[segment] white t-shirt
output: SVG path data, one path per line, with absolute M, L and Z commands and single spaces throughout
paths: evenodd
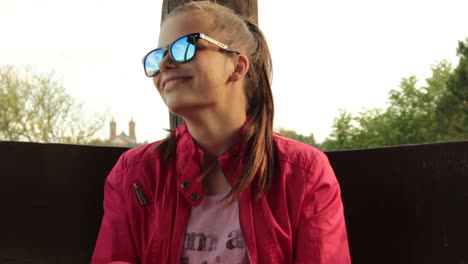
M 198 207 L 192 208 L 191 213 L 183 241 L 180 264 L 208 264 L 227 263 L 244 264 L 249 263 L 247 252 L 239 222 L 239 207 L 237 201 L 226 208 L 226 203 L 221 201 L 227 194 L 220 194 L 222 195 L 206 196 Z

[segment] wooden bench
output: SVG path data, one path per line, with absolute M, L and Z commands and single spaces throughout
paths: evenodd
M 433 144 L 416 145 L 360 150 L 327 152 L 341 185 L 351 252 L 353 263 L 389 263 L 432 263 L 459 264 L 468 263 L 468 141 Z M 0 142 L 0 263 L 89 263 L 102 216 L 103 183 L 109 171 L 125 148 L 9 142 Z

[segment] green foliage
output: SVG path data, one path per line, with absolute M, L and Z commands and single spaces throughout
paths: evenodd
M 131 148 L 145 144 L 146 144 L 150 143 L 146 140 L 144 142 L 128 143 L 128 144 L 124 146 L 120 145 L 113 145 L 110 141 L 109 139 L 104 139 L 106 140 L 96 138 L 90 140 L 86 143 L 87 145 L 100 146 L 120 147 L 124 147 Z
M 102 146 L 112 146 L 109 139 L 104 140 L 96 138 L 94 139 L 92 139 L 87 142 L 87 145 Z
M 104 115 L 95 115 L 91 117 L 85 117 L 82 112 L 82 105 L 76 102 L 65 90 L 62 84 L 54 80 L 53 74 L 36 74 L 31 72 L 29 68 L 21 70 L 16 69 L 12 66 L 4 66 L 0 68 L 0 140 L 25 141 L 84 144 L 88 142 L 96 132 L 100 130 L 104 124 Z
M 353 124 L 353 120 L 352 115 L 345 110 L 340 108 L 339 112 L 339 116 L 334 120 L 333 124 L 333 128 L 332 132 L 328 138 L 322 143 L 321 148 L 330 150 L 339 149 L 346 149 L 352 147 L 349 145 L 356 133 L 355 128 Z
M 296 131 L 292 130 L 287 130 L 283 128 L 278 129 L 278 133 L 284 136 L 298 141 L 312 146 L 316 146 L 317 147 L 318 145 L 315 140 L 314 136 L 312 133 L 308 136 L 305 136 L 301 134 L 298 134 Z
M 460 41 L 458 44 L 457 53 L 459 57 L 459 61 L 458 65 L 449 79 L 447 85 L 447 90 L 445 98 L 442 101 L 438 109 L 441 114 L 440 118 L 449 138 L 453 137 L 456 138 L 468 138 L 468 38 L 464 42 Z M 454 122 L 442 122 L 445 120 L 442 120 L 444 116 L 451 116 Z
M 312 145 L 318 146 L 324 150 L 335 150 L 376 147 L 384 146 L 455 140 L 468 140 L 468 40 L 458 42 L 457 54 L 460 61 L 454 70 L 451 64 L 444 60 L 432 66 L 432 76 L 426 80 L 424 85 L 418 85 L 419 81 L 414 75 L 402 79 L 399 87 L 389 92 L 387 109 L 372 109 L 364 110 L 356 116 L 342 109 L 334 120 L 331 133 L 321 145 L 317 144 L 314 139 Z M 281 129 L 280 133 L 288 137 L 307 143 L 307 139 L 293 131 Z
M 459 52 L 460 62 L 455 71 L 447 60 L 432 66 L 432 76 L 426 80 L 426 85 L 419 87 L 417 76 L 411 76 L 407 78 L 403 78 L 398 88 L 389 92 L 389 105 L 385 110 L 379 109 L 365 110 L 355 117 L 344 110 L 340 110 L 339 116 L 335 119 L 332 132 L 322 145 L 323 150 L 335 150 L 357 148 L 363 148 L 383 146 L 466 139 L 468 138 L 467 106 L 468 76 L 466 43 L 460 43 Z

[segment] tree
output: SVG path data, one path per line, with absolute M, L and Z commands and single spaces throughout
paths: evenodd
M 376 108 L 363 111 L 357 117 L 353 117 L 355 127 L 351 128 L 354 132 L 350 142 L 345 143 L 345 148 L 351 148 L 374 147 L 382 146 L 386 144 L 392 136 L 392 130 L 391 128 L 389 114 L 381 109 Z
M 441 102 L 445 96 L 447 89 L 447 83 L 452 74 L 452 65 L 446 61 L 442 61 L 431 67 L 432 72 L 432 76 L 426 80 L 427 86 L 417 87 L 417 80 L 416 76 L 411 76 L 406 79 L 402 79 L 399 89 L 390 90 L 389 105 L 386 113 L 389 117 L 390 123 L 389 129 L 392 133 L 391 137 L 383 143 L 390 145 L 407 144 L 439 141 L 445 133 L 441 128 L 440 120 L 453 122 L 452 116 L 441 116 L 437 109 Z
M 457 54 L 459 57 L 459 62 L 457 66 L 454 70 L 447 83 L 447 90 L 438 108 L 440 115 L 438 120 L 442 123 L 446 133 L 449 138 L 462 139 L 468 139 L 468 38 L 463 41 L 459 41 L 457 50 Z M 445 117 L 450 116 L 453 122 L 443 122 Z
M 278 133 L 284 136 L 298 141 L 312 146 L 318 146 L 317 142 L 316 142 L 313 134 L 312 132 L 309 136 L 305 136 L 301 134 L 299 134 L 295 131 L 293 130 L 289 130 L 282 128 L 281 127 L 278 131 Z
M 352 114 L 343 109 L 339 109 L 339 117 L 335 118 L 332 126 L 332 131 L 328 138 L 321 144 L 321 148 L 328 150 L 335 150 L 351 148 L 352 146 L 352 142 L 356 132 L 356 128 L 353 123 L 353 119 Z
M 449 91 L 448 86 L 449 81 L 453 76 L 452 66 L 446 61 L 442 61 L 432 67 L 432 76 L 426 80 L 426 86 L 418 87 L 418 79 L 414 75 L 407 78 L 403 78 L 398 88 L 390 91 L 387 109 L 377 109 L 365 110 L 355 117 L 344 110 L 340 110 L 339 117 L 335 119 L 332 132 L 322 145 L 324 150 L 334 150 L 356 148 L 363 148 L 439 141 L 463 139 L 459 134 L 455 135 L 449 131 L 451 127 L 455 127 L 460 124 L 461 111 L 447 103 L 455 100 Z M 446 111 L 440 111 L 442 105 Z
M 22 70 L 18 70 L 11 66 L 0 67 L 0 140 L 25 141 L 84 144 L 92 138 L 94 134 L 103 127 L 105 114 L 96 114 L 90 117 L 85 117 L 82 112 L 82 104 L 76 102 L 65 90 L 62 84 L 54 79 L 53 73 L 41 74 L 33 73 L 28 67 Z

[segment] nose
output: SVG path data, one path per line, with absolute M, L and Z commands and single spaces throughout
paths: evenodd
M 176 64 L 172 58 L 169 53 L 169 51 L 165 51 L 163 58 L 159 64 L 159 68 L 161 72 L 164 69 L 174 68 L 175 63 Z

